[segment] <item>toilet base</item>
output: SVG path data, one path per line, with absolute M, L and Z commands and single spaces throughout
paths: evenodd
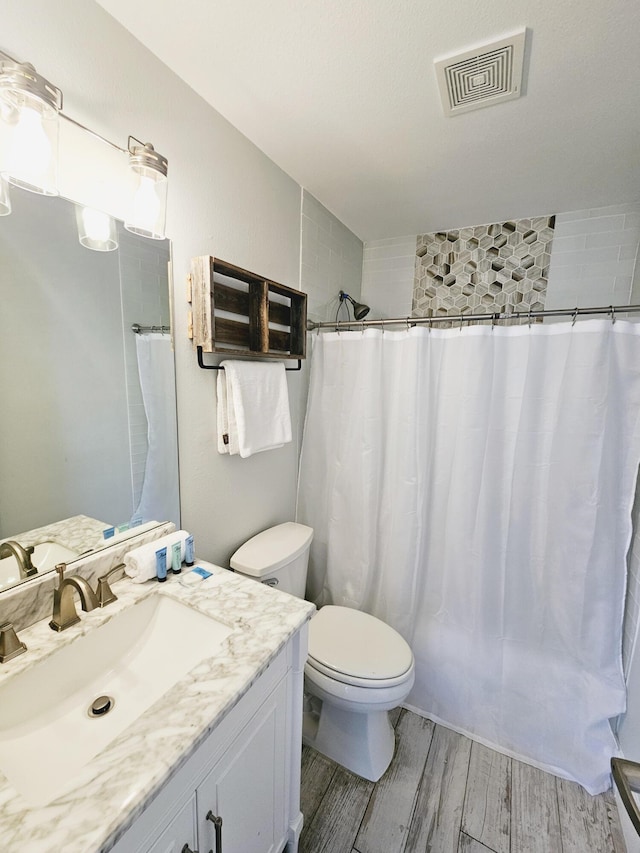
M 363 713 L 345 710 L 313 697 L 303 715 L 303 743 L 311 747 L 357 775 L 374 782 L 378 781 L 390 764 L 395 750 L 395 733 L 390 721 L 388 711 L 370 711 Z

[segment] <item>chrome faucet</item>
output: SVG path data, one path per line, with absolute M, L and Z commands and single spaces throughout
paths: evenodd
M 34 551 L 34 547 L 30 546 L 25 549 L 16 541 L 8 540 L 0 543 L 0 558 L 14 556 L 19 565 L 21 577 L 26 578 L 34 575 L 38 573 L 38 569 L 32 565 L 31 556 Z
M 49 624 L 52 629 L 59 632 L 80 621 L 75 607 L 74 596 L 74 590 L 78 592 L 82 609 L 86 612 L 90 612 L 98 606 L 98 600 L 90 585 L 84 578 L 77 576 L 65 578 L 64 573 L 67 564 L 62 563 L 55 566 L 60 579 L 59 586 L 54 590 L 53 611 L 53 617 Z

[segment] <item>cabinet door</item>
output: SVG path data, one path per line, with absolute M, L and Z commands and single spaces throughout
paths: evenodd
M 185 805 L 161 834 L 150 846 L 144 848 L 144 853 L 181 853 L 186 843 L 191 850 L 196 852 L 196 799 L 194 795 Z
M 286 726 L 286 684 L 284 680 L 270 695 L 197 789 L 198 825 L 201 851 L 217 853 L 216 848 L 214 823 L 206 817 L 210 813 L 222 819 L 222 853 L 280 853 L 286 841 L 286 823 L 285 819 L 287 750 L 285 742 Z

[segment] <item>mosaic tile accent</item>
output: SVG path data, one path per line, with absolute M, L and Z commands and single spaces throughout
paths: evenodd
M 553 215 L 530 219 L 523 219 L 421 235 L 417 237 L 412 313 L 416 317 L 505 312 L 540 310 L 544 308 L 555 219 Z

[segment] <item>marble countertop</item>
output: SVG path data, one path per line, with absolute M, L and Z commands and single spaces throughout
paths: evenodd
M 112 585 L 119 600 L 105 608 L 81 614 L 81 622 L 56 635 L 44 620 L 19 633 L 29 652 L 0 666 L 0 695 L 3 683 L 109 620 L 120 611 L 151 595 L 167 595 L 235 629 L 214 657 L 201 662 L 90 762 L 89 768 L 78 779 L 77 787 L 45 806 L 31 808 L 0 772 L 0 836 L 4 853 L 106 853 L 161 788 L 227 714 L 299 628 L 311 617 L 315 609 L 311 604 L 225 570 L 200 562 L 214 574 L 196 588 L 185 588 L 174 575 L 161 585 L 154 581 L 136 585 L 125 579 Z

